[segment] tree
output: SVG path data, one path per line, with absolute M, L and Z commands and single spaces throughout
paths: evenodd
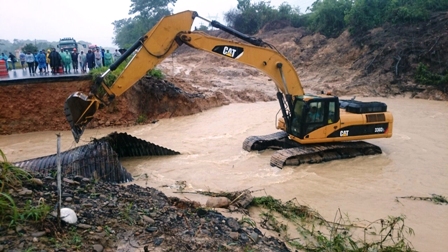
M 21 49 L 25 52 L 29 52 L 33 53 L 38 51 L 38 49 L 34 44 L 30 43 L 27 44 Z
M 260 1 L 256 3 L 252 4 L 249 0 L 238 0 L 237 10 L 233 9 L 225 13 L 225 21 L 230 24 L 234 28 L 243 33 L 250 34 L 254 34 L 260 30 L 264 25 L 275 17 L 278 11 L 271 6 L 269 1 Z
M 175 4 L 177 0 L 131 0 L 131 4 L 129 12 L 130 15 L 136 14 L 134 17 L 113 21 L 115 37 L 113 39 L 115 44 L 122 48 L 127 48 L 133 44 L 139 38 L 145 34 L 164 16 L 172 14 L 172 10 L 168 8 L 168 4 Z
M 345 14 L 351 10 L 353 4 L 353 0 L 316 0 L 309 9 L 312 11 L 309 17 L 309 27 L 312 31 L 319 32 L 328 37 L 336 37 L 341 34 L 346 27 L 345 18 Z
M 293 7 L 284 1 L 278 8 L 270 5 L 270 1 L 260 1 L 252 4 L 250 0 L 238 0 L 237 9 L 232 9 L 225 13 L 225 20 L 228 25 L 245 34 L 254 34 L 264 27 L 280 27 L 289 26 L 300 27 L 304 25 L 306 21 L 300 14 L 300 9 L 297 7 Z M 275 24 L 270 26 L 269 24 Z
M 144 17 L 149 17 L 156 16 L 159 9 L 168 9 L 168 5 L 171 4 L 175 5 L 174 4 L 178 1 L 176 0 L 131 0 L 131 4 L 129 14 L 131 14 L 129 15 L 136 14 L 140 15 Z
M 195 27 L 195 30 L 202 31 L 208 31 L 209 30 L 208 26 L 206 26 L 202 24 L 198 27 L 199 28 Z

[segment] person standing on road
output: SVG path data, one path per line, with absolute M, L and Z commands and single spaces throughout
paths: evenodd
M 71 56 L 73 67 L 74 72 L 77 73 L 78 71 L 78 58 L 79 54 L 76 49 L 77 48 L 74 48 L 72 54 L 71 52 Z
M 63 59 L 64 69 L 65 73 L 71 73 L 71 70 L 72 58 L 70 54 L 67 49 L 63 52 L 62 61 Z
M 108 49 L 105 54 L 104 52 L 104 62 L 106 67 L 108 67 L 112 64 L 113 60 L 113 56 L 109 51 Z
M 38 61 L 38 56 L 39 52 L 37 50 L 34 54 L 35 61 L 34 64 L 34 73 L 38 72 L 37 71 L 38 65 L 39 64 Z
M 81 51 L 81 52 L 78 57 L 78 58 L 80 65 L 81 69 L 81 73 L 85 73 L 86 71 L 87 58 L 83 51 Z
M 102 61 L 102 66 L 105 66 L 105 58 L 104 60 L 105 49 L 101 49 Z
M 115 51 L 113 55 L 114 59 L 113 60 L 114 62 L 118 60 L 118 59 L 121 55 L 121 54 L 116 48 Z
M 26 69 L 25 62 L 26 62 L 25 59 L 25 54 L 22 50 L 22 52 L 20 52 L 19 57 L 21 64 L 22 70 L 25 70 Z
M 34 75 L 35 73 L 35 71 L 34 64 L 35 60 L 34 56 L 29 50 L 25 56 L 25 60 L 27 64 L 29 70 L 30 76 Z
M 9 56 L 9 58 L 11 61 L 12 70 L 13 70 L 17 69 L 15 68 L 15 64 L 17 61 L 17 59 L 15 55 L 10 52 L 8 58 Z
M 45 73 L 47 73 L 46 68 L 46 58 L 45 51 L 43 50 L 39 52 L 37 56 L 38 62 L 39 72 L 40 74 Z
M 94 67 L 95 69 L 95 57 L 94 53 L 90 50 L 88 50 L 88 53 L 86 55 L 87 64 L 89 69 L 89 71 L 93 69 Z
M 49 72 L 50 64 L 50 60 L 49 56 L 51 52 L 50 49 L 47 49 L 46 56 L 46 70 L 48 74 Z
M 102 55 L 99 49 L 98 48 L 94 54 L 95 56 L 95 64 L 97 68 L 99 68 L 103 66 L 102 63 Z
M 55 74 L 57 73 L 60 66 L 61 58 L 60 54 L 57 52 L 56 52 L 55 48 L 52 48 L 52 50 L 49 56 L 50 60 L 50 64 L 52 71 L 53 74 Z

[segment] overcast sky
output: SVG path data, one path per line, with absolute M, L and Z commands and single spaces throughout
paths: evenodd
M 12 42 L 15 39 L 38 39 L 52 41 L 57 41 L 61 38 L 66 37 L 72 37 L 76 39 L 85 41 L 105 47 L 117 47 L 112 43 L 113 31 L 113 21 L 129 17 L 128 13 L 130 8 L 131 0 L 78 0 L 72 1 L 50 0 L 1 0 L 1 12 L 0 39 L 5 39 Z M 197 11 L 200 16 L 212 20 L 217 20 L 224 23 L 222 14 L 237 6 L 238 0 L 178 0 L 173 9 L 175 13 L 186 10 L 190 10 Z M 271 0 L 271 5 L 277 7 L 283 2 L 287 2 L 294 7 L 299 6 L 302 13 L 316 0 Z M 196 21 L 194 25 L 200 25 Z M 253 0 L 250 2 L 255 2 L 258 0 Z

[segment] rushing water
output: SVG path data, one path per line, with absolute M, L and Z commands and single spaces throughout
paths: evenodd
M 155 124 L 113 129 L 87 130 L 81 141 L 88 141 L 90 137 L 101 137 L 113 131 L 125 131 L 132 135 L 181 152 L 178 156 L 139 158 L 124 160 L 124 165 L 135 176 L 140 176 L 134 183 L 154 187 L 171 196 L 182 197 L 171 187 L 177 181 L 187 181 L 187 190 L 233 191 L 247 189 L 256 190 L 265 189 L 255 193 L 255 196 L 271 195 L 284 201 L 296 198 L 299 203 L 310 206 L 327 219 L 333 219 L 338 209 L 349 215 L 352 220 L 357 218 L 372 221 L 389 216 L 406 215 L 405 223 L 416 232 L 409 239 L 418 251 L 446 251 L 448 228 L 448 205 L 437 205 L 426 201 L 403 199 L 396 201 L 396 197 L 414 196 L 429 197 L 433 194 L 448 196 L 448 103 L 404 98 L 385 99 L 381 98 L 364 98 L 359 100 L 369 101 L 374 100 L 386 102 L 394 117 L 393 138 L 368 140 L 382 148 L 384 154 L 310 165 L 291 166 L 280 169 L 270 166 L 269 162 L 272 151 L 250 152 L 242 151 L 242 142 L 247 136 L 268 134 L 275 131 L 275 118 L 279 105 L 275 102 L 244 104 L 232 104 L 190 116 L 162 120 Z M 56 153 L 56 132 L 36 132 L 32 133 L 0 136 L 0 147 L 12 162 Z M 62 150 L 75 146 L 70 132 L 64 131 L 62 135 Z M 195 194 L 184 194 L 190 199 L 205 203 L 206 198 Z

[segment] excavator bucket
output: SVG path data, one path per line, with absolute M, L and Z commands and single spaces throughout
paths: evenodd
M 71 128 L 72 133 L 76 142 L 78 143 L 88 123 L 92 120 L 93 116 L 98 109 L 100 103 L 97 99 L 89 97 L 79 92 L 75 92 L 68 97 L 65 102 L 64 107 L 64 112 L 67 120 Z

